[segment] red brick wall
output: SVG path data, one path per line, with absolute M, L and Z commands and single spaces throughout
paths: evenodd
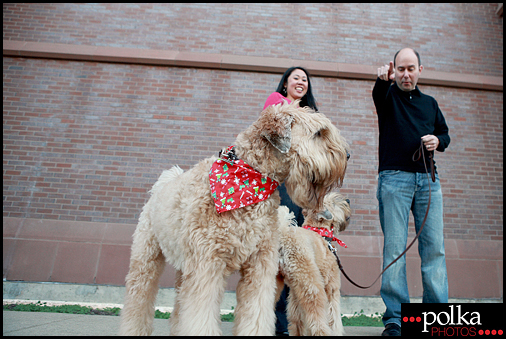
M 135 223 L 147 196 L 147 192 L 163 170 L 178 164 L 185 170 L 201 159 L 216 153 L 221 148 L 232 143 L 238 133 L 256 119 L 279 76 L 264 74 L 252 77 L 249 73 L 97 63 L 82 63 L 36 59 L 16 59 L 4 58 L 4 143 L 4 217 L 47 218 L 64 220 Z M 245 93 L 245 88 L 256 94 Z
M 358 64 L 375 65 L 389 62 L 396 50 L 409 45 L 416 46 L 422 56 L 422 63 L 430 70 L 482 75 L 503 75 L 503 37 L 502 18 L 496 15 L 497 4 L 484 3 L 478 4 L 355 4 L 188 4 L 21 4 L 3 4 L 3 39 L 85 45 L 142 48 L 280 58 L 289 58 Z
M 3 172 L 4 188 L 3 215 L 12 227 L 4 228 L 4 279 L 121 284 L 128 268 L 128 239 L 135 224 L 150 189 L 162 170 L 178 164 L 185 169 L 233 142 L 237 134 L 257 118 L 266 98 L 275 88 L 281 75 L 261 72 L 27 58 L 3 57 Z M 388 62 L 396 50 L 406 45 L 415 46 L 419 51 L 426 71 L 502 77 L 503 72 L 502 18 L 494 14 L 497 4 L 294 5 L 261 4 L 162 5 L 4 4 L 4 40 L 186 51 L 346 63 L 376 66 Z M 472 259 L 475 268 L 487 259 L 487 272 L 493 271 L 493 292 L 481 291 L 473 296 L 502 297 L 502 255 L 487 253 L 486 244 L 503 247 L 503 92 L 422 85 L 421 90 L 437 99 L 449 125 L 452 142 L 445 153 L 437 153 L 436 158 L 444 195 L 445 236 L 449 244 L 449 273 L 459 276 Z M 353 220 L 346 234 L 355 245 L 375 243 L 381 238 L 375 194 L 377 182 L 377 121 L 371 94 L 374 81 L 315 76 L 312 80 L 319 107 L 340 129 L 351 145 L 351 157 L 342 192 L 352 200 Z M 77 257 L 90 256 L 85 279 L 80 271 L 70 275 L 73 265 L 64 261 L 73 252 L 72 247 L 81 249 Z M 26 255 L 29 248 L 42 248 L 52 259 L 44 265 L 38 265 L 38 257 Z M 355 248 L 350 257 L 368 262 L 370 252 Z M 36 230 L 50 220 L 58 220 L 51 232 Z M 454 297 L 473 294 L 464 288 L 452 291 Z M 356 274 L 360 274 L 360 264 L 355 263 Z M 480 243 L 471 248 L 468 241 Z M 71 230 L 64 237 L 61 230 Z
M 187 169 L 201 159 L 232 143 L 238 133 L 255 120 L 262 108 L 264 100 L 275 87 L 280 78 L 278 74 L 253 73 L 82 62 L 4 58 L 4 216 L 10 217 L 102 222 L 135 223 L 146 199 L 148 191 L 162 170 L 178 164 Z M 436 154 L 445 200 L 446 237 L 459 239 L 502 240 L 502 113 L 503 93 L 424 86 L 422 91 L 437 98 L 449 124 L 452 141 L 447 152 Z M 355 235 L 380 235 L 375 194 L 377 165 L 377 121 L 371 97 L 372 82 L 315 77 L 313 82 L 320 109 L 335 122 L 351 145 L 352 156 L 342 192 L 350 196 L 353 202 L 355 225 L 348 231 Z

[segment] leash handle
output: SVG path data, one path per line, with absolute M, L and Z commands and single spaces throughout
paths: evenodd
M 419 149 L 414 153 L 412 157 L 413 161 L 418 161 L 422 156 L 429 186 L 429 196 L 427 209 L 421 226 L 418 232 L 415 237 L 405 250 L 394 260 L 387 266 L 385 267 L 374 281 L 373 283 L 368 286 L 362 286 L 356 283 L 350 278 L 349 278 L 344 269 L 337 254 L 337 250 L 329 244 L 329 247 L 336 257 L 339 268 L 348 281 L 357 287 L 363 289 L 367 289 L 373 286 L 378 280 L 384 272 L 404 255 L 412 246 L 419 237 L 423 229 L 427 219 L 429 212 L 431 200 L 431 188 L 430 181 L 425 159 L 424 148 L 423 141 L 421 141 L 421 145 Z M 430 163 L 432 172 L 432 181 L 435 182 L 435 176 L 433 160 L 432 153 L 429 153 L 429 159 Z M 419 153 L 417 158 L 415 159 L 417 153 Z
M 425 159 L 425 155 L 423 141 L 421 141 L 421 145 L 415 152 L 412 157 L 413 162 L 419 161 L 421 157 L 423 157 L 423 161 L 426 173 L 427 173 L 427 177 L 429 178 Z M 431 173 L 432 181 L 434 182 L 436 181 L 435 174 L 434 166 L 433 153 L 435 151 L 429 151 L 429 161 L 431 169 Z M 430 184 L 429 187 L 430 189 Z

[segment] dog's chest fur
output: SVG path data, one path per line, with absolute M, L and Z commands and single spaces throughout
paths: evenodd
M 151 211 L 150 215 L 158 220 L 153 223 L 156 236 L 161 240 L 160 244 L 163 252 L 168 261 L 178 269 L 183 269 L 185 260 L 189 257 L 211 257 L 223 259 L 231 271 L 236 270 L 255 252 L 259 250 L 258 245 L 264 239 L 271 239 L 276 242 L 278 237 L 277 226 L 277 214 L 276 210 L 279 205 L 279 194 L 276 190 L 267 200 L 235 210 L 217 214 L 211 194 L 208 173 L 211 165 L 217 158 L 212 157 L 201 162 L 191 169 L 178 177 L 176 186 L 172 181 L 168 190 L 163 187 L 155 192 L 151 198 L 159 201 L 151 206 L 161 206 L 168 204 L 168 208 L 161 208 L 156 211 Z M 172 237 L 173 234 L 180 234 L 177 238 Z

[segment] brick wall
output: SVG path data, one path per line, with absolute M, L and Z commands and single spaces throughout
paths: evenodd
M 503 37 L 502 18 L 495 15 L 497 4 L 310 4 L 263 4 L 3 4 L 3 33 L 4 39 L 86 45 L 184 51 L 227 54 L 376 65 L 388 62 L 395 51 L 407 45 L 416 46 L 422 56 L 422 63 L 431 70 L 483 75 L 503 75 L 502 43 Z
M 178 163 L 184 170 L 233 142 L 237 134 L 256 119 L 267 97 L 275 88 L 282 74 L 256 71 L 234 71 L 208 68 L 172 67 L 3 56 L 3 170 L 4 188 L 3 215 L 12 227 L 4 228 L 4 278 L 18 280 L 56 281 L 121 284 L 127 269 L 129 238 L 150 189 L 162 170 Z M 359 4 L 289 5 L 267 4 L 188 5 L 4 4 L 3 40 L 182 51 L 263 57 L 269 62 L 282 58 L 379 66 L 389 61 L 397 49 L 407 44 L 419 49 L 426 72 L 503 77 L 502 17 L 495 15 L 496 4 L 399 4 L 383 5 Z M 491 259 L 489 270 L 502 273 L 502 255 L 489 253 L 482 245 L 469 248 L 468 241 L 495 245 L 491 248 L 503 248 L 503 91 L 421 85 L 421 90 L 437 99 L 449 125 L 452 142 L 445 153 L 436 153 L 436 159 L 444 193 L 445 233 L 455 265 L 448 270 L 460 275 L 465 261 L 475 255 L 477 264 Z M 352 199 L 353 221 L 345 236 L 358 246 L 381 240 L 376 197 L 377 171 L 377 120 L 371 96 L 374 81 L 323 76 L 314 76 L 313 85 L 319 107 L 340 129 L 350 144 L 352 154 L 342 192 Z M 64 275 L 73 268 L 64 259 L 73 252 L 74 245 L 81 250 L 79 257 L 93 254 L 86 278 Z M 53 261 L 34 277 L 27 271 L 40 269 L 36 259 L 26 258 L 29 248 L 43 249 Z M 502 278 L 493 277 L 494 291 L 487 296 L 502 296 Z M 343 261 L 361 257 L 365 263 L 371 254 L 356 251 Z M 116 275 L 112 274 L 114 262 L 122 262 Z M 61 236 L 61 230 L 71 230 L 72 236 Z M 43 224 L 51 232 L 36 232 Z M 50 220 L 58 220 L 51 229 Z M 88 249 L 84 243 L 94 243 Z
M 255 120 L 263 106 L 263 102 L 279 81 L 279 74 L 252 73 L 83 62 L 4 58 L 4 216 L 9 217 L 101 222 L 136 223 L 148 191 L 162 170 L 177 164 L 187 169 L 201 159 L 232 143 L 238 133 Z M 450 238 L 489 240 L 502 240 L 502 93 L 425 86 L 422 91 L 437 98 L 450 128 L 452 143 L 446 153 L 436 153 L 445 199 L 446 236 Z M 371 97 L 372 82 L 315 77 L 314 86 L 320 109 L 334 121 L 351 144 L 352 156 L 343 191 L 352 198 L 356 223 L 349 231 L 352 235 L 380 235 L 375 194 L 377 165 L 377 119 Z
M 231 144 L 238 133 L 255 120 L 279 75 L 263 75 L 253 78 L 248 73 L 97 63 L 81 63 L 35 59 L 15 59 L 5 58 L 4 63 L 4 76 L 8 79 L 4 84 L 4 197 L 4 215 L 9 217 L 46 218 L 65 220 L 134 223 L 147 197 L 147 192 L 163 170 L 178 163 L 185 170 L 201 159 L 215 153 L 225 145 Z M 254 97 L 245 92 L 257 89 Z

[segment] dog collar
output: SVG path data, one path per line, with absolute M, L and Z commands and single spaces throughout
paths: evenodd
M 235 156 L 234 146 L 229 146 L 225 152 L 220 152 L 220 158 L 215 161 L 210 169 L 209 176 L 211 191 L 217 212 L 220 213 L 247 206 L 268 199 L 280 183 L 268 177 L 263 177 L 261 173 L 255 170 L 249 165 Z
M 333 228 L 329 231 L 328 229 L 324 228 L 319 228 L 307 225 L 306 225 L 302 227 L 305 229 L 311 230 L 326 238 L 330 241 L 335 241 L 341 246 L 345 248 L 347 248 L 347 246 L 344 242 L 337 238 L 333 235 Z

